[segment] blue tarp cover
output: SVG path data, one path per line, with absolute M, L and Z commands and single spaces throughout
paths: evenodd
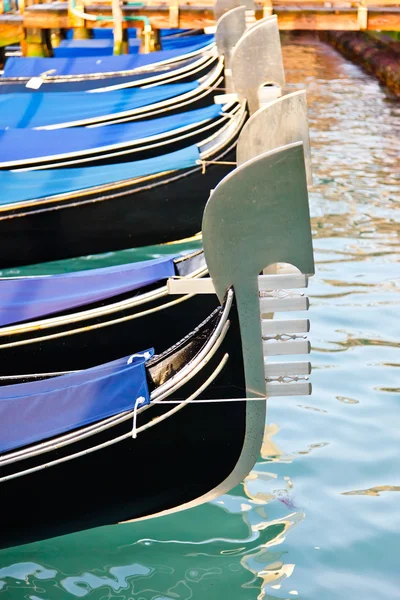
M 45 380 L 0 387 L 0 452 L 4 452 L 49 438 L 120 413 L 132 409 L 139 398 L 143 398 L 138 407 L 149 403 L 150 399 L 145 370 L 145 361 L 153 354 L 152 350 L 81 371 Z
M 47 71 L 53 69 L 52 75 L 72 75 L 102 73 L 114 73 L 124 71 L 128 71 L 167 60 L 177 60 L 187 54 L 200 50 L 209 44 L 209 37 L 195 36 L 196 38 L 201 37 L 201 39 L 183 48 L 154 52 L 146 54 L 112 56 L 108 57 L 49 58 L 11 57 L 7 59 L 4 70 L 4 77 L 29 77 L 38 76 Z
M 170 84 L 147 88 L 126 89 L 97 93 L 95 97 L 87 92 L 61 92 L 57 94 L 34 92 L 30 94 L 6 94 L 0 95 L 0 128 L 13 128 L 39 127 L 98 118 L 109 115 L 114 116 L 181 95 L 196 89 L 199 84 L 195 81 L 181 84 Z
M 114 44 L 113 39 L 102 38 L 98 39 L 70 40 L 62 40 L 59 45 L 53 49 L 54 58 L 90 57 L 97 56 L 112 56 L 114 51 Z M 129 38 L 129 54 L 134 54 L 139 52 L 141 43 L 140 39 Z
M 136 263 L 57 275 L 0 279 L 0 326 L 6 325 L 32 319 L 96 302 L 131 291 L 175 275 L 174 262 L 175 255 L 168 255 L 161 258 Z
M 190 31 L 189 29 L 175 28 L 164 28 L 159 30 L 160 32 L 160 36 L 163 37 L 170 36 L 182 33 L 186 33 Z M 197 36 L 192 36 L 195 37 Z
M 110 27 L 98 27 L 90 29 L 94 39 L 113 39 L 113 29 Z M 170 36 L 182 33 L 185 33 L 190 31 L 189 29 L 173 28 L 169 28 L 165 29 L 160 29 L 160 37 Z M 132 27 L 127 28 L 128 36 L 133 38 L 137 37 L 137 29 Z M 68 30 L 66 35 L 66 39 L 73 39 L 73 29 Z
M 210 34 L 204 34 L 202 35 L 175 37 L 167 38 L 169 37 L 161 37 L 161 46 L 163 51 L 178 49 L 182 49 L 180 50 L 183 51 L 190 45 L 194 44 L 199 43 L 200 40 L 196 41 L 199 37 L 207 43 L 211 43 L 215 40 L 214 35 Z
M 90 29 L 94 39 L 113 39 L 113 29 L 110 27 L 98 27 Z M 137 34 L 137 30 L 134 28 L 128 28 L 127 32 L 129 38 L 136 38 Z M 73 39 L 73 29 L 71 29 L 66 32 L 66 39 L 71 40 Z
M 215 119 L 221 114 L 221 105 L 212 105 L 212 106 L 167 117 L 140 122 L 119 124 L 93 128 L 67 128 L 60 130 L 48 130 L 20 129 L 0 130 L 0 163 L 5 163 L 55 155 L 60 155 L 112 146 L 118 144 L 126 144 L 145 138 L 158 135 L 198 123 Z
M 89 188 L 167 171 L 187 168 L 195 166 L 200 154 L 197 146 L 193 145 L 184 149 L 158 157 L 134 162 L 111 165 L 64 169 L 48 169 L 33 171 L 0 171 L 0 187 L 1 191 L 0 200 L 1 205 L 51 196 Z
M 91 31 L 94 39 L 108 39 L 113 38 L 113 29 L 110 27 L 98 27 L 96 28 L 92 28 Z M 160 37 L 175 35 L 180 33 L 184 33 L 189 31 L 188 29 L 172 28 L 160 29 Z M 134 39 L 137 35 L 137 29 L 132 27 L 127 29 L 128 37 L 133 37 Z M 68 30 L 66 37 L 68 39 L 73 39 L 73 30 Z

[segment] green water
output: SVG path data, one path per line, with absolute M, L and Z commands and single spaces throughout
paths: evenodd
M 308 89 L 314 170 L 314 185 L 311 202 L 317 272 L 310 285 L 312 337 L 313 396 L 270 400 L 262 455 L 246 482 L 213 502 L 182 513 L 145 522 L 114 526 L 0 552 L 0 600 L 72 600 L 79 597 L 94 600 L 265 600 L 298 598 L 313 600 L 394 600 L 399 598 L 400 468 L 399 320 L 398 207 L 400 105 L 388 99 L 375 81 L 327 47 L 307 37 L 286 44 L 284 52 L 287 76 L 293 90 L 304 86 Z M 104 486 L 124 485 L 113 480 L 112 473 L 104 473 Z M 134 465 L 126 465 L 126 477 L 134 477 Z M 33 491 L 26 489 L 26 511 Z M 74 489 L 74 481 L 65 482 L 66 489 Z
M 202 247 L 201 236 L 195 236 L 189 240 L 167 244 L 127 249 L 115 252 L 111 252 L 55 261 L 20 267 L 0 270 L 0 277 L 31 276 L 67 273 L 85 270 L 89 270 L 138 262 L 146 260 L 156 259 L 166 255 L 172 254 L 176 255 L 182 252 L 194 251 Z

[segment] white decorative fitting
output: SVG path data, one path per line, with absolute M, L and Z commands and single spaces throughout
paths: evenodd
M 282 298 L 276 297 L 260 297 L 260 305 L 261 315 L 263 316 L 270 313 L 292 311 L 304 311 L 308 310 L 309 306 L 309 301 L 308 297 L 304 296 L 300 296 L 296 297 L 286 297 Z
M 263 85 L 259 87 L 258 92 L 259 106 L 261 108 L 282 96 L 282 88 L 279 86 L 273 84 L 271 85 Z
M 267 396 L 271 397 L 284 396 L 289 396 L 310 395 L 312 391 L 311 383 L 305 382 L 299 383 L 285 383 L 271 384 L 267 383 L 266 387 L 267 391 Z
M 258 280 L 261 317 L 268 314 L 269 318 L 261 318 L 261 324 L 264 358 L 264 370 L 266 381 L 267 393 L 268 397 L 306 395 L 311 394 L 311 385 L 307 380 L 311 372 L 311 364 L 307 361 L 277 362 L 270 362 L 270 357 L 277 356 L 291 356 L 309 354 L 311 347 L 306 335 L 311 327 L 308 319 L 273 319 L 273 313 L 297 310 L 307 310 L 309 306 L 309 301 L 307 297 L 293 290 L 308 287 L 308 277 L 302 273 L 290 271 L 286 273 L 259 275 Z
M 218 95 L 214 96 L 214 103 L 217 104 L 227 104 L 235 102 L 239 101 L 238 100 L 238 95 L 235 93 L 230 93 L 228 94 Z M 225 73 L 227 76 L 228 68 L 227 70 L 226 68 Z
M 299 354 L 306 354 L 310 353 L 311 347 L 310 343 L 306 340 L 290 340 L 286 341 L 263 341 L 264 356 L 292 355 Z
M 211 278 L 187 278 L 183 277 L 181 278 L 169 278 L 167 281 L 167 286 L 168 294 L 172 295 L 183 294 L 216 294 L 215 289 Z
M 306 275 L 299 273 L 294 273 L 292 274 L 275 274 L 261 275 L 258 277 L 259 291 L 268 291 L 280 289 L 287 289 L 308 288 L 308 278 Z
M 290 320 L 266 319 L 262 319 L 262 333 L 263 337 L 276 334 L 281 334 L 290 333 L 294 334 L 299 333 L 305 333 L 309 332 L 310 328 L 310 323 L 308 319 L 294 319 Z
M 246 10 L 245 13 L 245 18 L 246 28 L 250 27 L 252 25 L 256 22 L 255 10 Z
M 265 359 L 265 376 L 267 379 L 273 377 L 283 377 L 302 376 L 311 374 L 311 363 L 306 361 L 300 362 L 301 361 L 291 362 L 279 362 L 275 363 L 269 362 Z

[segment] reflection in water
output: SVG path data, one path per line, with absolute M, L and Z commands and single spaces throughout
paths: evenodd
M 347 492 L 343 492 L 343 495 L 357 495 L 380 496 L 381 492 L 394 491 L 400 491 L 400 486 L 391 486 L 385 485 L 387 486 L 379 486 L 364 490 L 358 490 Z
M 277 424 L 267 424 L 265 428 L 264 436 L 261 451 L 261 457 L 265 460 L 272 462 L 286 462 L 288 463 L 292 461 L 292 457 L 285 454 L 278 446 L 272 438 L 279 432 L 280 428 Z
M 313 156 L 314 186 L 310 197 L 317 272 L 310 285 L 312 336 L 313 394 L 309 399 L 280 398 L 269 401 L 268 418 L 260 460 L 242 485 L 207 505 L 159 519 L 110 527 L 0 552 L 0 600 L 64 600 L 71 598 L 142 600 L 279 600 L 297 597 L 309 600 L 398 599 L 399 512 L 397 494 L 385 493 L 399 490 L 398 450 L 400 441 L 398 372 L 399 320 L 399 225 L 397 212 L 400 148 L 400 104 L 386 98 L 376 81 L 311 37 L 287 38 L 284 55 L 288 81 L 292 89 L 307 88 Z

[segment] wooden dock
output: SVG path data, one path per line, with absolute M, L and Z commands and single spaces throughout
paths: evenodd
M 303 2 L 295 2 L 291 0 L 265 0 L 254 5 L 256 20 L 271 14 L 277 14 L 280 30 L 329 30 L 352 31 L 369 30 L 392 31 L 400 30 L 400 2 L 396 0 L 365 0 L 357 1 L 335 0 L 331 1 L 319 0 L 307 0 Z M 108 21 L 104 18 L 113 15 L 112 2 L 100 4 L 90 1 L 74 5 L 71 0 L 23 6 L 20 4 L 21 14 L 0 14 L 0 37 L 2 45 L 15 41 L 26 41 L 33 45 L 41 43 L 43 34 L 72 28 L 76 29 L 77 37 L 89 36 L 90 28 L 112 26 L 112 20 Z M 174 0 L 150 0 L 141 6 L 122 5 L 122 16 L 147 17 L 153 30 L 171 27 L 194 28 L 203 28 L 215 25 L 214 4 L 206 1 L 201 3 L 191 1 L 181 4 Z M 122 28 L 130 27 L 143 28 L 143 21 L 123 21 Z M 80 18 L 76 16 L 76 9 L 89 18 Z M 93 17 L 101 17 L 98 22 Z

